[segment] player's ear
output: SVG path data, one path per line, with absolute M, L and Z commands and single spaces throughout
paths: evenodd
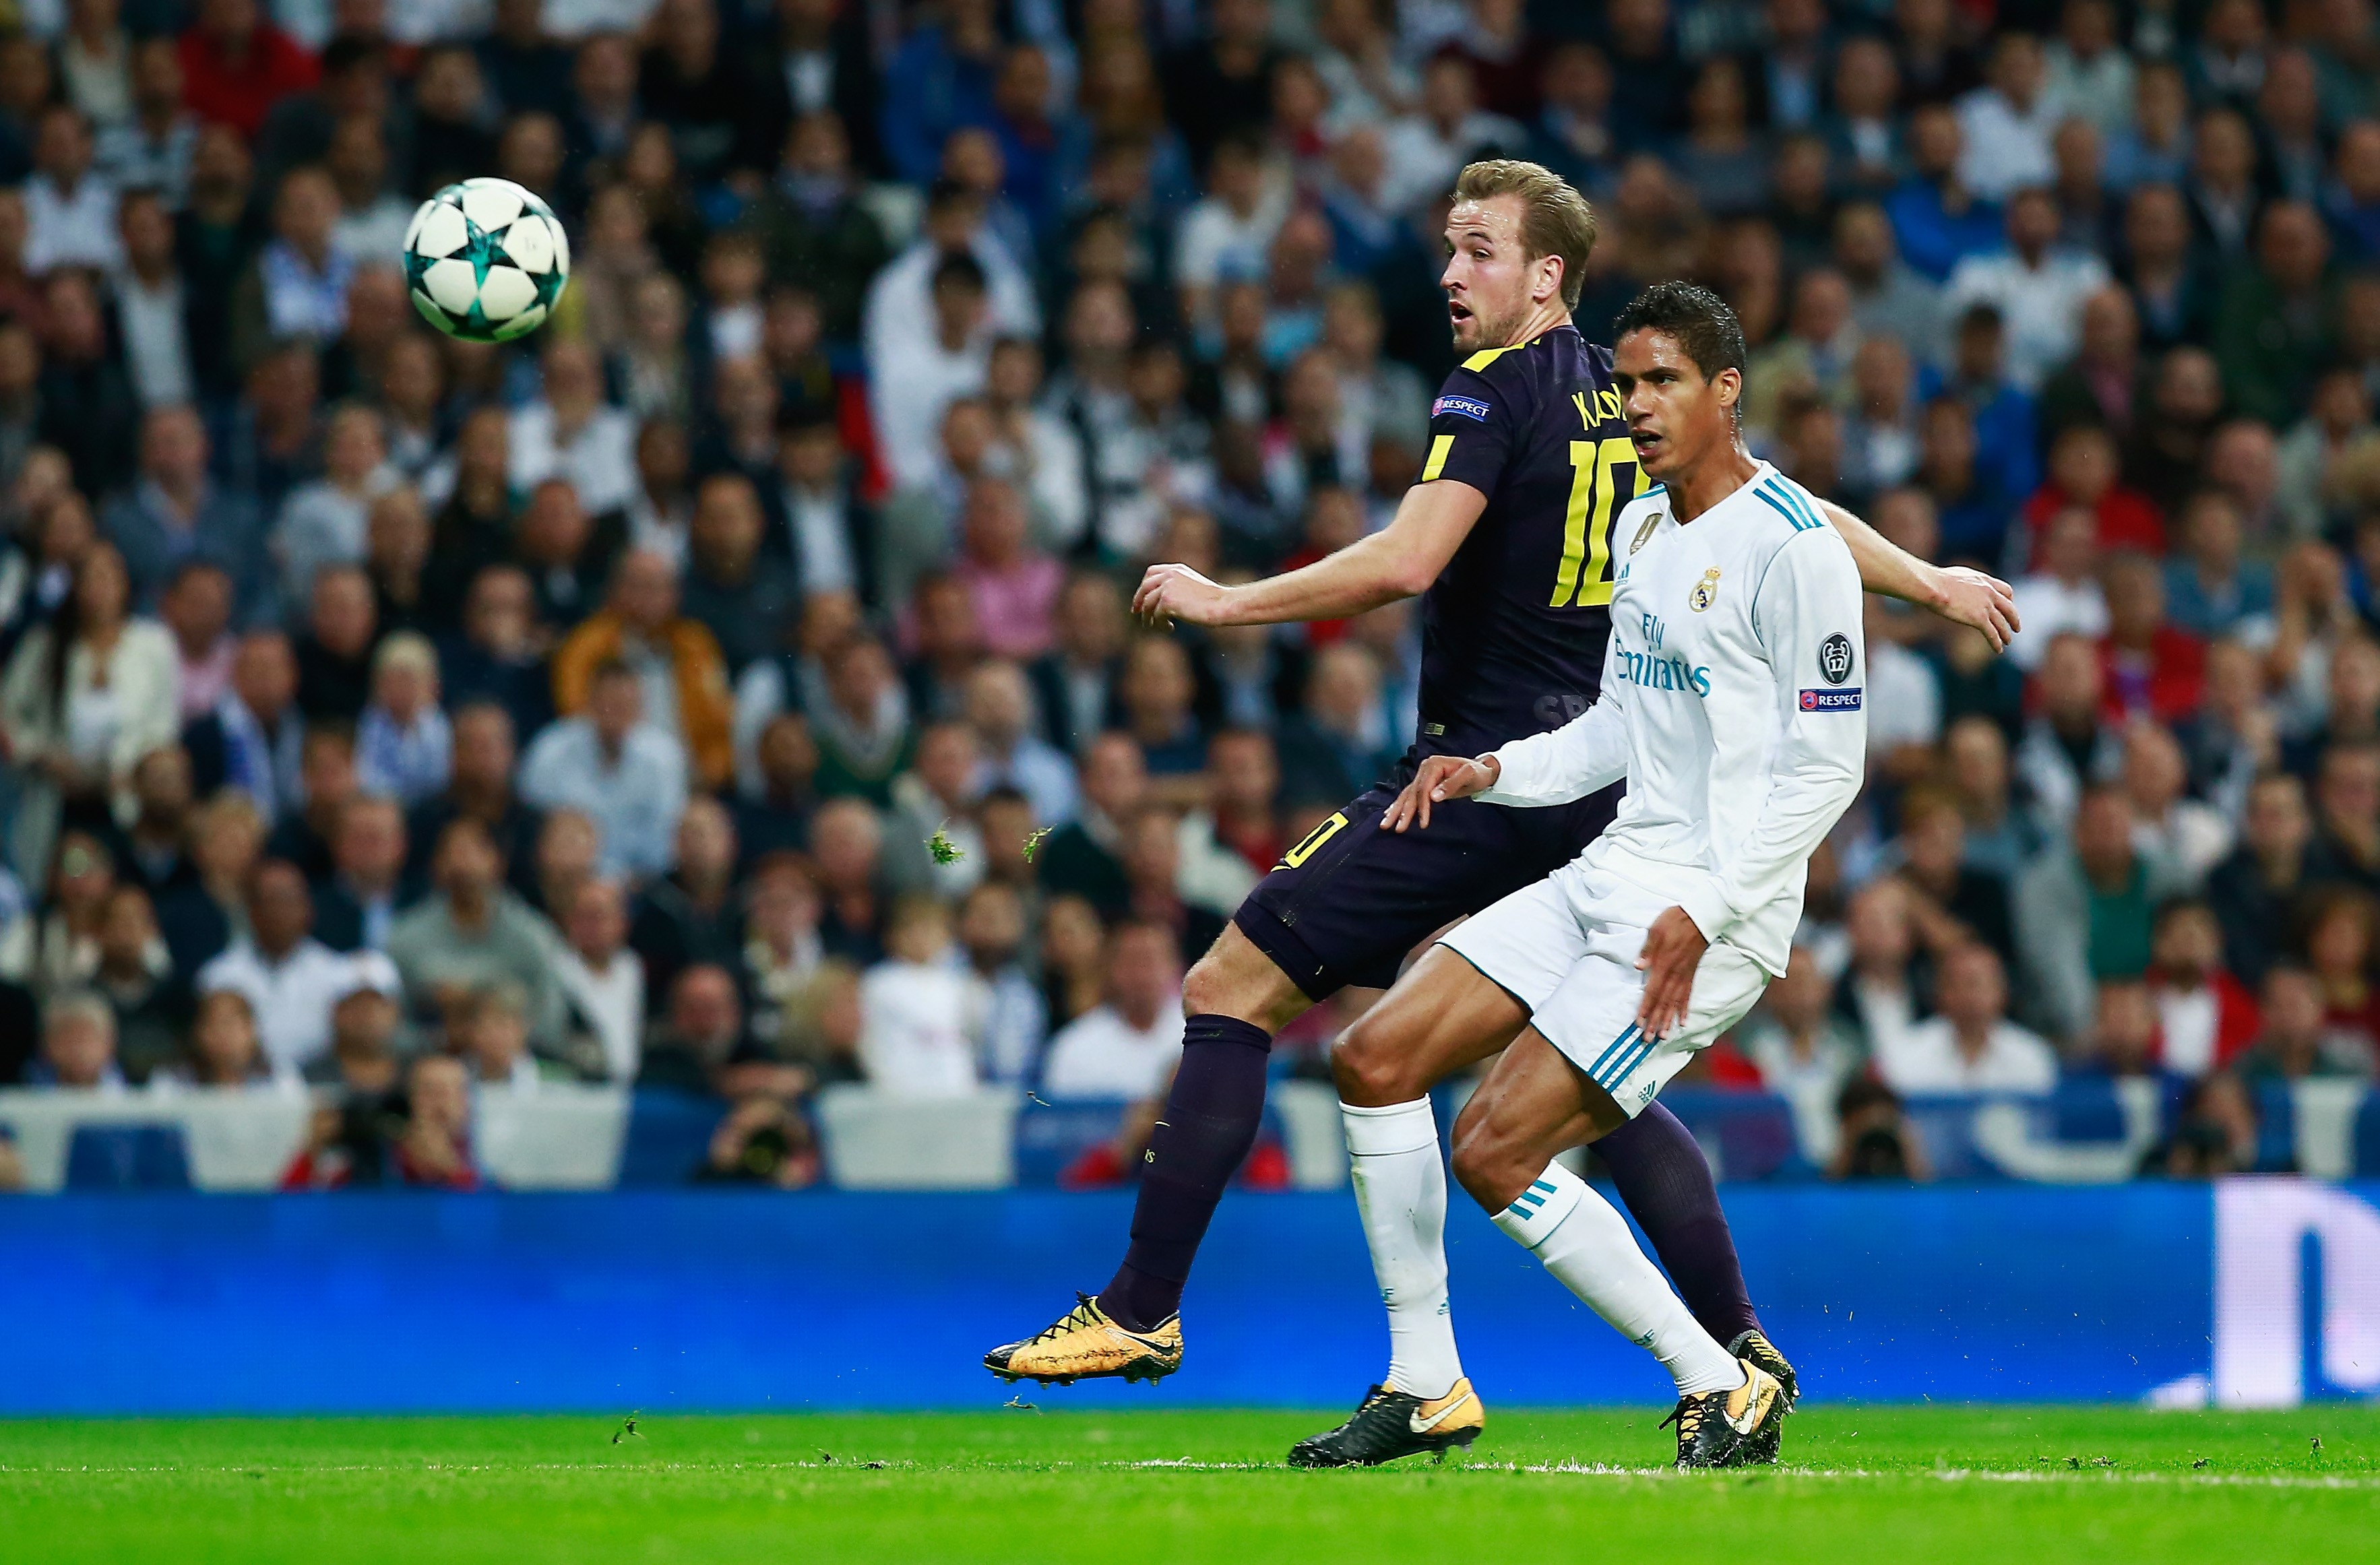
M 1564 261 L 1560 255 L 1549 255 L 1540 259 L 1536 284 L 1532 291 L 1533 302 L 1540 305 L 1560 294 L 1563 284 Z
M 1743 380 L 1742 371 L 1732 367 L 1721 369 L 1713 381 L 1722 406 L 1731 408 L 1736 406 L 1742 394 Z

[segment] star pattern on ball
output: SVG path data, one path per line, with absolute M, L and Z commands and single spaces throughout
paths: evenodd
M 443 332 L 468 340 L 500 343 L 524 334 L 543 322 L 560 297 L 568 277 L 567 237 L 550 210 L 528 190 L 508 181 L 487 178 L 465 181 L 439 191 L 418 211 L 407 233 L 404 261 L 409 290 L 419 313 Z

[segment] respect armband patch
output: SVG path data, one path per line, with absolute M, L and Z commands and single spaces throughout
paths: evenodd
M 1491 406 L 1480 400 L 1456 395 L 1441 395 L 1433 404 L 1432 418 L 1450 413 L 1477 421 L 1486 421 L 1491 414 Z
M 1859 710 L 1862 706 L 1862 690 L 1856 687 L 1839 689 L 1802 689 L 1799 698 L 1800 710 L 1806 712 L 1844 711 Z

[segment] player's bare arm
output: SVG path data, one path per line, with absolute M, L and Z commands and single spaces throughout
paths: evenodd
M 1856 515 L 1831 502 L 1821 502 L 1825 516 L 1850 547 L 1860 570 L 1863 585 L 1867 591 L 1916 604 L 1955 623 L 1982 631 L 1996 651 L 2004 651 L 2020 626 L 2010 585 L 1988 574 L 1964 566 L 1940 566 L 1918 558 L 1890 542 Z
M 1343 618 L 1425 592 L 1451 561 L 1484 512 L 1488 499 L 1480 491 L 1457 479 L 1439 479 L 1409 489 L 1389 527 L 1305 567 L 1263 580 L 1231 586 L 1217 583 L 1184 564 L 1150 565 L 1133 600 L 1133 612 L 1153 625 L 1179 622 L 1205 625 L 1255 625 Z

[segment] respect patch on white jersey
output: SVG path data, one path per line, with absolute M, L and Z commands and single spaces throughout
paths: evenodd
M 1857 687 L 1844 689 L 1818 689 L 1805 688 L 1800 691 L 1799 707 L 1804 712 L 1852 711 L 1861 710 L 1863 691 Z

